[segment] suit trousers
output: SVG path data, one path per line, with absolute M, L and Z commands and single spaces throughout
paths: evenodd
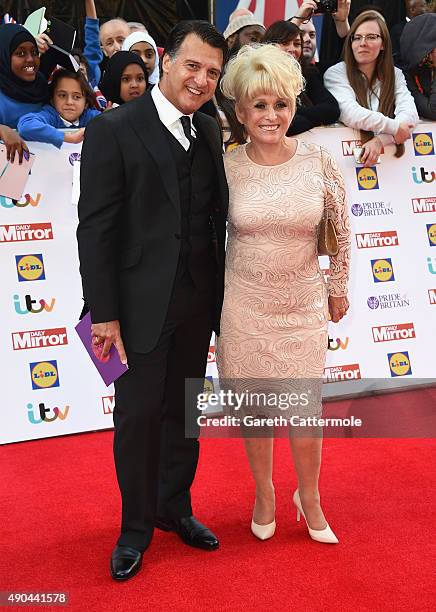
M 146 354 L 132 352 L 126 347 L 129 370 L 115 382 L 114 437 L 114 456 L 118 482 L 122 499 L 121 535 L 117 543 L 144 551 L 151 541 L 156 516 L 174 519 L 192 515 L 192 510 L 189 490 L 195 475 L 199 451 L 198 439 L 185 437 L 185 378 L 196 378 L 200 381 L 196 392 L 202 392 L 212 327 L 214 293 L 212 274 L 209 283 L 200 289 L 195 287 L 188 271 L 176 277 L 165 322 L 156 347 Z M 188 399 L 187 409 L 193 412 L 197 410 L 193 392 Z

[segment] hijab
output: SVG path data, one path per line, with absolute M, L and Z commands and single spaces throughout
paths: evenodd
M 107 100 L 116 103 L 120 105 L 124 103 L 120 96 L 121 77 L 126 67 L 132 64 L 136 64 L 142 68 L 146 79 L 148 74 L 144 63 L 137 53 L 126 51 L 119 51 L 112 56 L 108 61 L 101 80 L 99 84 L 99 88 Z
M 149 75 L 148 80 L 149 84 L 153 85 L 159 82 L 159 57 L 156 44 L 153 38 L 147 33 L 140 31 L 134 32 L 127 37 L 124 42 L 122 48 L 123 51 L 130 51 L 132 46 L 140 42 L 145 42 L 152 46 L 154 50 L 155 54 L 155 66 L 153 72 Z
M 48 101 L 49 96 L 46 78 L 37 70 L 35 80 L 28 83 L 11 72 L 11 56 L 18 46 L 25 42 L 31 42 L 37 47 L 36 42 L 34 38 L 27 29 L 18 24 L 6 24 L 0 26 L 0 90 L 7 96 L 17 101 L 25 103 L 43 103 Z

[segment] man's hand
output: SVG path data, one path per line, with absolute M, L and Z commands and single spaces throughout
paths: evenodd
M 73 132 L 65 132 L 64 135 L 64 142 L 70 143 L 73 144 L 77 144 L 83 141 L 85 132 L 85 128 L 81 128 Z
M 402 144 L 407 140 L 411 138 L 411 132 L 414 126 L 406 123 L 401 123 L 396 133 L 394 138 L 396 144 Z
M 104 360 L 108 355 L 112 344 L 114 344 L 118 352 L 121 361 L 125 366 L 127 363 L 127 357 L 121 337 L 119 320 L 92 324 L 91 328 L 92 338 L 92 342 L 94 346 L 103 344 L 103 348 L 101 354 L 101 359 Z
M 42 54 L 48 51 L 50 45 L 53 45 L 53 42 L 46 33 L 42 33 L 34 37 L 35 38 L 39 53 Z
M 379 157 L 383 151 L 383 145 L 380 139 L 376 136 L 362 146 L 362 153 L 360 158 L 360 162 L 366 167 L 370 167 L 377 163 Z
M 29 158 L 29 151 L 27 146 L 25 142 L 19 135 L 16 131 L 4 125 L 0 125 L 0 138 L 6 146 L 7 160 L 13 163 L 15 159 L 15 154 L 18 153 L 18 158 L 19 164 L 22 164 L 23 156 L 27 159 Z
M 340 38 L 345 38 L 350 30 L 350 26 L 348 20 L 350 9 L 351 4 L 351 0 L 338 0 L 338 10 L 334 13 L 332 15 L 335 25 L 337 33 Z
M 304 1 L 299 8 L 295 16 L 290 20 L 297 25 L 301 25 L 304 21 L 308 21 L 312 16 L 317 9 L 317 2 L 314 0 L 304 0 Z
M 349 302 L 347 297 L 341 297 L 329 296 L 328 302 L 329 311 L 332 322 L 337 323 L 343 318 L 347 312 L 349 308 Z

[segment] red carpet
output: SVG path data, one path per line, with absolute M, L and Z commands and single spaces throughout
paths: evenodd
M 287 440 L 276 440 L 275 471 L 278 528 L 275 537 L 265 542 L 256 541 L 249 530 L 253 491 L 242 444 L 239 440 L 210 440 L 203 442 L 201 460 L 193 494 L 196 515 L 215 530 L 221 541 L 220 551 L 209 553 L 188 548 L 173 534 L 156 532 L 140 574 L 128 583 L 114 583 L 107 572 L 110 554 L 117 537 L 120 511 L 112 460 L 112 432 L 102 432 L 4 446 L 0 449 L 2 500 L 0 576 L 0 590 L 68 591 L 70 600 L 67 610 L 100 611 L 255 611 L 259 610 L 326 611 L 434 611 L 434 562 L 429 551 L 434 538 L 435 440 L 325 440 L 321 488 L 324 510 L 341 543 L 335 547 L 312 542 L 302 524 L 297 524 L 290 500 L 295 481 Z

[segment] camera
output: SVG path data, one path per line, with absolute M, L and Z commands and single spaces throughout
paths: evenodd
M 338 4 L 337 0 L 316 0 L 318 7 L 316 11 L 317 14 L 326 13 L 333 13 L 337 11 L 338 9 Z
M 363 163 L 361 160 L 361 156 L 363 152 L 363 148 L 361 147 L 355 147 L 353 150 L 353 154 L 356 165 L 362 164 Z M 378 156 L 378 160 L 374 163 L 379 164 L 381 163 L 381 156 Z

